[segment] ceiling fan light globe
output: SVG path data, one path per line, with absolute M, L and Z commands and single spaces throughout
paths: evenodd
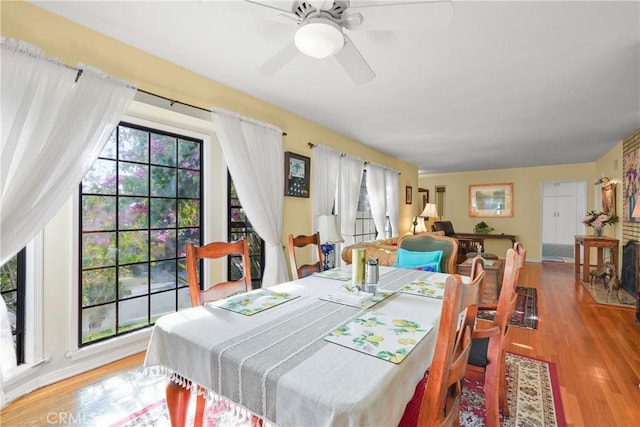
M 321 59 L 334 55 L 340 51 L 344 45 L 344 35 L 338 27 L 325 22 L 309 22 L 298 29 L 295 34 L 294 41 L 296 46 L 301 53 L 314 58 Z

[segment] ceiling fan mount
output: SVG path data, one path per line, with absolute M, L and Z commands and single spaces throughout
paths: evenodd
M 310 1 L 305 0 L 295 2 L 293 9 L 293 14 L 297 16 L 302 22 L 312 15 L 317 14 L 328 16 L 337 21 L 341 19 L 343 12 L 348 8 L 348 1 L 342 0 L 334 0 L 331 9 L 320 9 L 312 5 Z

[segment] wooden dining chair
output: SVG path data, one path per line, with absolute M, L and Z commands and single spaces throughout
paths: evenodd
M 213 242 L 197 248 L 192 242 L 185 245 L 186 259 L 186 264 L 191 304 L 194 307 L 213 301 L 223 299 L 237 292 L 249 292 L 252 288 L 248 240 L 244 238 L 238 241 L 230 243 L 226 242 Z M 202 286 L 202 279 L 199 275 L 198 260 L 217 259 L 231 255 L 242 255 L 243 277 L 235 281 L 221 282 L 208 287 Z M 206 401 L 203 393 L 199 392 L 196 399 L 196 409 L 194 417 L 194 426 L 202 426 Z M 184 400 L 188 393 L 183 392 L 184 388 L 170 381 L 166 389 L 167 399 Z M 172 423 L 175 417 L 178 420 L 184 419 L 185 414 L 171 414 Z M 176 425 L 183 425 L 179 420 Z M 188 399 L 186 403 L 181 403 L 188 405 Z
M 433 359 L 426 378 L 421 380 L 412 399 L 407 406 L 399 427 L 426 426 L 458 426 L 462 389 L 462 383 L 470 351 L 472 334 L 474 329 L 478 305 L 480 301 L 482 284 L 486 274 L 480 262 L 476 267 L 476 277 L 469 283 L 464 284 L 460 275 L 451 275 L 447 277 L 442 305 L 442 309 Z
M 521 244 L 517 243 L 507 251 L 502 286 L 497 305 L 481 305 L 478 310 L 495 310 L 495 315 L 492 321 L 478 319 L 478 325 L 473 334 L 471 353 L 465 376 L 470 379 L 484 382 L 487 422 L 487 426 L 499 426 L 500 410 L 506 418 L 509 414 L 507 399 L 505 360 L 506 349 L 509 338 L 509 320 L 515 309 L 517 298 L 516 288 L 520 271 L 526 260 L 526 251 Z
M 191 301 L 192 306 L 198 306 L 210 301 L 214 301 L 225 298 L 233 293 L 250 291 L 252 287 L 249 252 L 247 239 L 244 238 L 238 241 L 230 243 L 226 242 L 213 242 L 197 248 L 193 243 L 187 243 L 185 247 L 186 255 L 186 263 Z M 209 287 L 201 286 L 201 279 L 198 274 L 198 261 L 204 259 L 215 259 L 230 255 L 242 255 L 243 277 L 235 281 L 221 282 Z
M 299 235 L 295 237 L 291 233 L 288 237 L 288 250 L 291 272 L 292 280 L 296 280 L 307 276 L 313 273 L 322 271 L 323 267 L 323 259 L 321 249 L 320 236 L 318 231 L 314 234 L 310 235 Z M 309 245 L 314 245 L 316 246 L 318 261 L 313 264 L 305 264 L 298 266 L 296 259 L 295 249 L 304 247 Z

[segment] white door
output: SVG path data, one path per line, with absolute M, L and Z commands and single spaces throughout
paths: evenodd
M 575 241 L 574 236 L 583 233 L 583 228 L 581 220 L 586 210 L 586 181 L 568 181 L 566 182 L 544 182 L 542 194 L 542 222 L 541 226 L 542 232 L 542 260 L 566 262 L 572 262 Z

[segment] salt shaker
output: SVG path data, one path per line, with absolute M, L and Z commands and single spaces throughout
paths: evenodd
M 377 285 L 379 278 L 379 262 L 377 258 L 368 258 L 367 263 L 367 281 L 365 291 L 374 295 L 378 294 L 377 293 Z

